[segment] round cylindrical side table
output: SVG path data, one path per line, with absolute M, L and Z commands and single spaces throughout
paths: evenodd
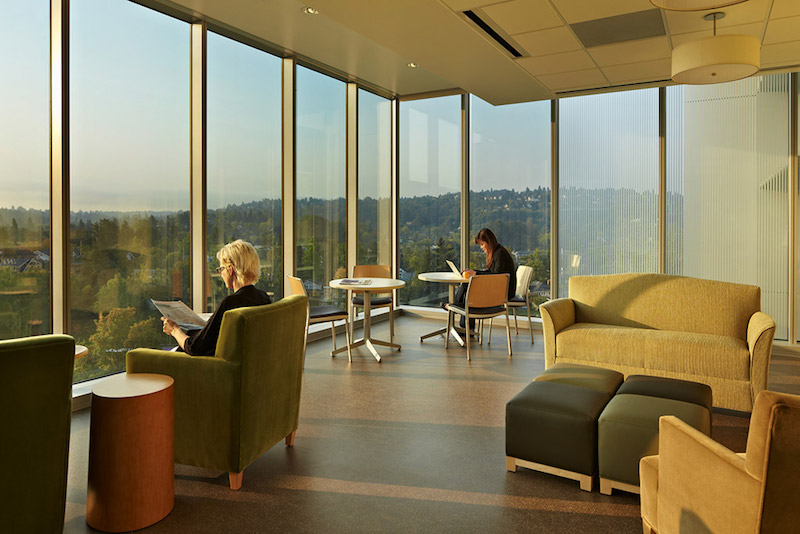
M 108 532 L 121 532 L 141 529 L 157 522 L 169 514 L 174 505 L 174 392 L 173 379 L 169 376 L 154 374 L 132 374 L 122 373 L 105 380 L 93 388 L 92 394 L 86 522 L 95 529 Z

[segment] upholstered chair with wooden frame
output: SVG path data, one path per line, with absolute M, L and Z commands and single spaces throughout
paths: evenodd
M 507 305 L 513 314 L 515 322 L 515 334 L 518 334 L 517 309 L 525 306 L 529 323 L 530 335 L 532 344 L 534 343 L 534 339 L 531 314 L 530 288 L 530 284 L 533 273 L 533 268 L 529 266 L 521 265 L 517 267 L 516 278 L 517 284 L 515 296 L 507 301 Z M 491 339 L 491 321 L 490 323 L 489 342 Z
M 356 265 L 353 269 L 353 278 L 393 278 L 391 274 L 391 270 L 389 265 Z M 371 309 L 388 307 L 390 311 L 389 319 L 390 323 L 390 339 L 394 338 L 394 290 L 389 295 L 372 295 L 370 301 Z M 360 307 L 364 308 L 364 299 L 363 294 L 354 294 L 350 301 L 350 320 L 351 327 L 354 325 L 356 316 L 356 308 Z
M 746 452 L 738 455 L 674 416 L 661 416 L 659 423 L 659 453 L 655 456 L 646 456 L 640 460 L 641 514 L 645 533 L 667 534 L 689 532 L 708 533 L 712 532 L 741 533 L 796 532 L 800 523 L 800 501 L 796 484 L 800 476 L 800 396 L 764 390 L 757 396 L 750 421 Z
M 330 356 L 334 356 L 340 352 L 347 350 L 348 356 L 348 361 L 352 363 L 351 344 L 351 336 L 350 325 L 347 311 L 341 309 L 332 305 L 324 305 L 320 306 L 309 306 L 306 333 L 307 338 L 309 328 L 311 324 L 330 322 L 333 347 Z M 337 348 L 336 343 L 335 320 L 345 320 L 346 347 Z M 305 288 L 301 279 L 290 275 L 286 275 L 290 290 L 295 295 L 302 295 L 307 296 Z
M 509 275 L 505 273 L 499 274 L 484 274 L 472 276 L 469 281 L 466 293 L 464 308 L 451 303 L 447 304 L 448 318 L 447 333 L 445 337 L 445 348 L 449 348 L 450 331 L 453 327 L 455 315 L 465 316 L 465 342 L 468 362 L 471 358 L 470 346 L 471 334 L 469 325 L 470 319 L 483 320 L 506 314 L 506 325 L 508 349 L 508 356 L 512 357 L 512 352 L 510 332 L 510 320 L 506 303 Z
M 280 441 L 285 440 L 286 446 L 292 446 L 298 425 L 305 350 L 305 335 L 308 305 L 306 296 L 293 295 L 271 304 L 233 309 L 224 313 L 214 356 L 191 356 L 184 353 L 151 349 L 133 349 L 126 354 L 127 373 L 157 373 L 171 376 L 174 380 L 175 440 L 175 463 L 229 472 L 230 489 L 241 489 L 244 469 Z

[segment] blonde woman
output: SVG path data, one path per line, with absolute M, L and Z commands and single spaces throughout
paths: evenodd
M 217 270 L 228 289 L 233 289 L 234 293 L 225 297 L 221 302 L 202 330 L 185 333 L 174 321 L 161 317 L 163 324 L 163 332 L 174 337 L 180 348 L 188 354 L 197 356 L 214 355 L 223 316 L 226 311 L 242 307 L 270 304 L 271 300 L 267 293 L 254 287 L 260 272 L 260 263 L 254 247 L 249 243 L 242 240 L 237 240 L 222 247 L 216 255 L 221 265 Z

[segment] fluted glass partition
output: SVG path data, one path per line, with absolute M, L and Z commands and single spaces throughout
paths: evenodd
M 470 236 L 475 236 L 481 228 L 488 227 L 512 254 L 517 265 L 528 265 L 534 268 L 531 287 L 535 303 L 542 303 L 550 297 L 550 201 L 551 168 L 550 101 L 543 101 L 501 106 L 493 106 L 471 95 L 469 220 L 470 224 Z M 485 269 L 485 256 L 472 239 L 470 245 L 470 267 Z
M 573 275 L 633 272 L 656 272 L 658 268 L 658 89 L 640 90 L 562 99 L 559 104 L 559 274 L 559 296 L 567 296 L 569 279 Z
M 180 299 L 189 304 L 190 268 L 189 221 L 190 131 L 189 109 L 190 87 L 190 24 L 124 0 L 75 0 L 70 3 L 71 210 L 70 332 L 78 343 L 89 346 L 89 354 L 75 363 L 75 381 L 83 380 L 125 370 L 125 352 L 133 347 L 160 347 L 174 345 L 172 338 L 163 334 L 158 313 L 149 299 Z
M 4 26 L 0 34 L 0 177 L 0 339 L 14 338 L 51 332 L 50 293 L 50 276 L 49 145 L 49 3 L 44 0 L 26 2 L 0 2 L 0 18 Z
M 788 75 L 772 75 L 707 86 L 677 86 L 667 88 L 667 239 L 666 256 L 668 272 L 702 278 L 757 285 L 761 287 L 762 309 L 777 322 L 776 339 L 787 339 L 788 257 Z
M 256 286 L 281 298 L 282 292 L 281 197 L 281 59 L 209 31 L 207 41 L 207 214 L 206 245 L 208 294 L 207 311 L 213 311 L 228 292 L 215 268 L 220 265 L 215 255 L 221 246 L 236 239 L 243 239 L 252 243 L 256 249 L 261 263 L 261 274 Z
M 434 306 L 449 294 L 446 285 L 421 281 L 416 276 L 422 272 L 447 270 L 446 259 L 460 265 L 461 145 L 460 95 L 402 102 L 400 106 L 399 181 L 399 203 L 398 222 L 400 275 L 406 282 L 406 286 L 399 291 L 401 303 L 418 306 Z

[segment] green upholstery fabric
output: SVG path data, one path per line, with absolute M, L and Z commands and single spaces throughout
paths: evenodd
M 0 376 L 4 377 L 0 407 L 0 418 L 3 422 L 3 439 L 0 469 L 4 482 L 0 486 L 0 529 L 4 532 L 57 533 L 63 530 L 64 523 L 72 400 L 72 386 L 74 362 L 74 338 L 64 335 L 45 335 L 13 340 L 0 341 Z
M 549 367 L 557 362 L 593 365 L 616 370 L 625 374 L 647 374 L 705 383 L 712 387 L 714 406 L 750 412 L 756 395 L 766 388 L 775 324 L 771 317 L 759 311 L 761 291 L 758 287 L 662 274 L 625 274 L 621 275 L 577 276 L 569 279 L 570 298 L 550 301 L 540 306 L 545 344 L 545 366 Z
M 660 421 L 659 454 L 656 462 L 644 457 L 640 465 L 642 480 L 642 518 L 661 534 L 693 532 L 755 533 L 795 532 L 800 521 L 800 507 L 798 503 L 797 481 L 800 476 L 800 396 L 764 391 L 757 398 L 751 419 L 745 458 L 730 451 L 675 417 L 663 417 Z
M 127 353 L 127 372 L 132 373 L 158 373 L 172 376 L 175 382 L 175 458 L 177 463 L 192 465 L 238 473 L 278 442 L 297 429 L 305 346 L 305 331 L 307 312 L 307 297 L 295 294 L 270 305 L 234 309 L 224 314 L 215 357 L 194 357 L 181 353 L 137 348 Z
M 711 414 L 709 409 L 694 403 L 645 395 L 623 394 L 618 393 L 606 406 L 598 420 L 598 443 L 599 473 L 601 477 L 635 486 L 639 486 L 639 462 L 642 457 L 658 453 L 658 440 L 659 418 L 664 415 L 673 415 L 709 436 L 711 429 Z
M 627 378 L 617 391 L 617 394 L 626 394 L 643 395 L 676 400 L 696 404 L 705 408 L 711 414 L 713 404 L 711 388 L 704 384 L 682 380 L 640 375 L 632 375 Z

